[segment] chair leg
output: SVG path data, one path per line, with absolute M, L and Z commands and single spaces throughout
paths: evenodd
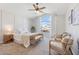
M 72 56 L 73 54 L 71 48 L 69 48 L 69 50 L 71 54 Z
M 49 47 L 49 55 L 51 55 L 51 49 Z

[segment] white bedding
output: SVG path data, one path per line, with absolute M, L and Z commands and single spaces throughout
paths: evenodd
M 26 34 L 15 34 L 14 37 L 14 42 L 19 43 L 17 44 L 22 44 L 27 48 L 30 44 L 30 37 Z

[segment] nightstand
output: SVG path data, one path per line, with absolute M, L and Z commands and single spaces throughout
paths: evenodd
M 3 37 L 3 41 L 4 43 L 8 43 L 13 41 L 13 34 L 4 34 Z

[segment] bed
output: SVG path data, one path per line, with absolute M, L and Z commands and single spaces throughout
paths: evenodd
M 27 48 L 30 44 L 29 42 L 31 41 L 29 39 L 31 38 L 26 34 L 15 34 L 14 37 L 14 42 L 20 44 L 25 45 L 23 46 Z
M 15 34 L 14 37 L 14 42 L 20 44 L 24 45 L 26 48 L 30 46 L 30 44 L 34 44 L 38 41 L 43 37 L 42 33 L 25 33 L 23 34 Z

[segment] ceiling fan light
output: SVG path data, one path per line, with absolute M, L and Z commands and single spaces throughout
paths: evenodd
M 34 11 L 38 14 L 41 12 L 38 11 Z
M 37 6 L 39 3 L 36 3 Z

